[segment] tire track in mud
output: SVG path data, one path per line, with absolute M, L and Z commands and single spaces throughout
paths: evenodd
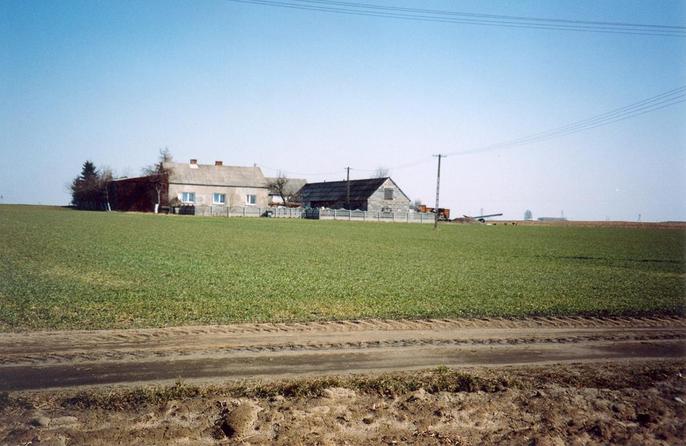
M 292 323 L 265 323 L 222 325 L 168 327 L 169 328 L 101 330 L 44 331 L 24 333 L 10 333 L 0 334 L 0 349 L 5 341 L 20 341 L 27 342 L 27 337 L 41 337 L 40 342 L 57 342 L 66 340 L 70 342 L 78 335 L 88 336 L 91 343 L 126 341 L 145 341 L 160 340 L 182 336 L 200 336 L 218 334 L 258 334 L 271 333 L 342 332 L 376 330 L 398 330 L 488 328 L 516 329 L 521 328 L 591 328 L 602 327 L 635 328 L 686 327 L 686 318 L 677 316 L 633 317 L 545 317 L 541 316 L 521 319 L 493 318 L 463 319 L 423 319 L 401 320 L 378 319 Z
M 686 341 L 686 318 L 666 316 L 641 318 L 537 317 L 522 319 L 486 318 L 482 319 L 366 320 L 299 323 L 274 323 L 122 330 L 42 332 L 0 334 L 0 390 L 8 390 L 169 380 L 169 374 L 186 379 L 227 379 L 257 376 L 277 377 L 296 374 L 343 373 L 358 370 L 396 370 L 422 366 L 499 364 L 562 361 L 588 361 L 606 357 L 613 360 L 643 358 L 683 358 Z
M 424 339 L 408 338 L 388 340 L 351 341 L 345 342 L 304 343 L 300 344 L 292 343 L 222 347 L 211 349 L 193 349 L 159 350 L 74 352 L 41 354 L 7 354 L 0 358 L 0 365 L 55 364 L 100 361 L 130 361 L 174 357 L 194 357 L 211 356 L 220 354 L 296 352 L 349 349 L 360 350 L 366 349 L 429 346 L 457 346 L 502 345 L 569 344 L 575 343 L 592 342 L 671 340 L 686 340 L 686 333 L 672 332 L 661 332 L 656 334 L 636 335 L 587 335 L 559 337 L 519 337 L 455 339 Z

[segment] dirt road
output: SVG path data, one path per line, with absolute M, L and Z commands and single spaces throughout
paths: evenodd
M 533 318 L 521 320 L 492 319 L 422 320 L 403 321 L 375 320 L 293 324 L 248 324 L 224 326 L 181 327 L 158 329 L 17 333 L 0 334 L 0 391 L 31 390 L 83 386 L 173 381 L 180 378 L 190 382 L 253 378 L 267 379 L 300 376 L 418 369 L 444 365 L 449 367 L 515 365 L 618 360 L 683 358 L 685 354 L 686 318 L 670 317 L 647 318 Z

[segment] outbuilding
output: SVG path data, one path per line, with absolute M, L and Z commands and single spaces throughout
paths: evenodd
M 382 212 L 405 213 L 409 211 L 410 205 L 410 199 L 390 177 L 312 183 L 308 183 L 301 188 L 299 194 L 304 208 L 323 208 L 357 210 L 376 212 Z

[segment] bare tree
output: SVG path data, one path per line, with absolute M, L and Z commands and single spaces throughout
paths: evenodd
M 296 187 L 290 182 L 288 177 L 283 172 L 279 171 L 277 177 L 270 179 L 267 185 L 271 192 L 276 193 L 281 199 L 284 205 L 297 201 L 297 192 Z
M 165 167 L 165 163 L 171 162 L 173 158 L 169 149 L 166 147 L 159 150 L 159 155 L 158 162 L 143 169 L 143 175 L 151 177 L 151 181 L 156 192 L 156 196 L 157 200 L 156 205 L 156 209 L 158 209 L 162 202 L 162 192 L 170 174 L 170 168 Z
M 373 178 L 383 178 L 388 177 L 390 172 L 388 168 L 381 166 L 380 166 L 374 171 Z
M 164 163 L 171 162 L 173 158 L 169 149 L 166 147 L 159 150 L 159 155 L 158 162 L 152 165 L 147 166 L 143 168 L 143 175 L 149 176 L 150 175 L 155 175 L 165 172 Z
M 100 184 L 100 188 L 104 194 L 105 206 L 105 210 L 111 211 L 109 191 L 110 182 L 113 180 L 114 176 L 113 170 L 109 167 L 102 167 L 99 178 Z

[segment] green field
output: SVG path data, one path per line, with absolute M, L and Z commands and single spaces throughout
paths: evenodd
M 430 225 L 267 219 L 215 218 L 86 212 L 50 207 L 0 205 L 0 331 L 145 327 L 249 321 L 294 321 L 330 319 L 553 315 L 683 314 L 685 307 L 686 233 L 683 229 L 546 226 L 499 226 L 445 224 L 435 232 Z

